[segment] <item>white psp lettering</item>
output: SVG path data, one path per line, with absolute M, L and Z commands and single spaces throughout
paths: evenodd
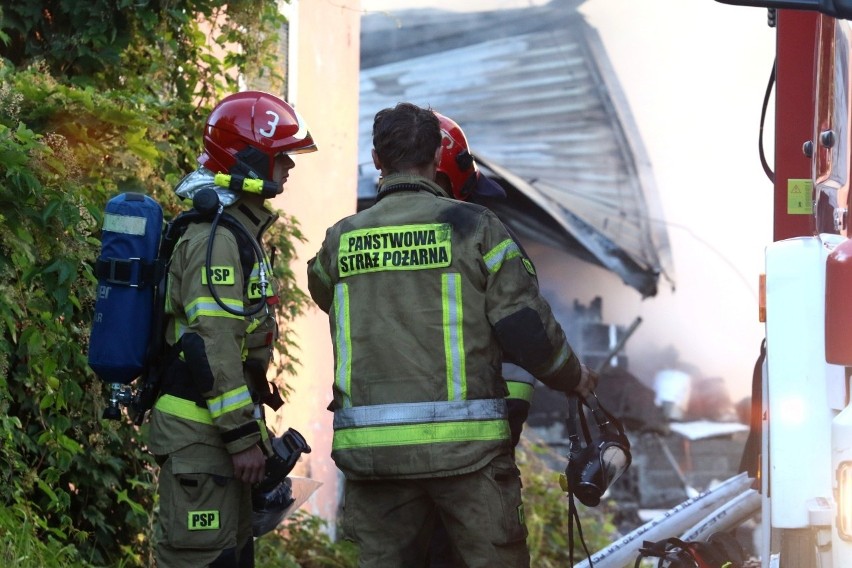
M 270 115 L 274 118 L 268 121 L 269 130 L 260 129 L 259 132 L 262 135 L 266 137 L 271 137 L 274 133 L 277 126 L 280 120 L 280 118 L 278 114 L 268 109 L 265 114 Z

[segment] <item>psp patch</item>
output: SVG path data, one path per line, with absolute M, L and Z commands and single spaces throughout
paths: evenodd
M 192 531 L 205 530 L 216 530 L 220 528 L 220 515 L 218 510 L 210 510 L 206 511 L 192 511 L 188 512 L 188 530 Z
M 211 266 L 212 283 L 215 285 L 234 285 L 236 272 L 234 266 Z M 206 286 L 208 281 L 206 267 L 201 269 L 201 283 Z

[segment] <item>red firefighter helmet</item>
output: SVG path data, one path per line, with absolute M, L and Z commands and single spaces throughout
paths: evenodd
M 506 193 L 500 185 L 480 173 L 475 161 L 469 151 L 469 146 L 465 135 L 461 128 L 456 122 L 436 111 L 433 111 L 439 120 L 442 137 L 441 155 L 437 168 L 437 173 L 446 175 L 449 180 L 453 197 L 460 200 L 468 200 L 472 194 L 494 197 L 505 197 Z
M 275 156 L 282 154 L 292 154 L 316 151 L 316 146 L 303 119 L 290 104 L 276 96 L 261 91 L 245 91 L 228 96 L 218 103 L 206 121 L 203 137 L 204 152 L 198 158 L 198 163 L 215 173 L 234 173 L 250 177 L 255 177 L 271 181 Z

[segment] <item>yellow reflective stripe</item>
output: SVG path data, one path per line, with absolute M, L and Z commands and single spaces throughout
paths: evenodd
M 264 180 L 255 178 L 244 178 L 241 187 L 242 191 L 259 194 L 262 193 Z M 214 183 L 218 186 L 226 188 L 230 187 L 232 179 L 232 176 L 228 174 L 218 173 L 214 175 Z
M 213 397 L 206 402 L 212 418 L 218 418 L 227 413 L 252 405 L 251 396 L 246 385 L 242 385 L 217 397 Z
M 154 407 L 160 411 L 180 418 L 209 425 L 213 425 L 212 417 L 208 409 L 197 406 L 194 402 L 171 395 L 165 394 L 158 399 Z
M 478 421 L 382 426 L 336 430 L 334 434 L 332 450 L 344 450 L 360 448 L 399 446 L 456 442 L 508 440 L 510 433 L 507 420 L 489 420 L 487 421 Z
M 520 250 L 516 242 L 511 239 L 506 239 L 495 247 L 484 256 L 484 260 L 490 273 L 495 273 L 500 269 L 505 261 L 515 257 L 521 256 Z
M 172 343 L 176 343 L 182 336 L 186 330 L 186 325 L 181 321 L 176 318 L 173 321 L 173 326 L 170 331 L 172 336 Z M 169 333 L 169 331 L 166 332 Z
M 376 227 L 354 230 L 341 234 L 338 247 L 337 266 L 341 278 L 358 274 L 383 271 L 428 269 L 448 267 L 451 262 L 451 226 L 445 223 Z
M 247 192 L 259 194 L 263 191 L 263 179 L 245 178 L 243 182 L 242 190 Z
M 448 399 L 450 401 L 466 400 L 467 391 L 463 336 L 463 314 L 461 292 L 461 279 L 459 274 L 442 274 L 442 301 L 444 344 Z
M 512 399 L 525 400 L 523 401 L 531 402 L 534 394 L 534 386 L 531 384 L 523 382 L 511 381 L 506 381 L 509 392 L 507 398 Z
M 199 316 L 218 317 L 239 319 L 243 319 L 243 317 L 229 312 L 224 309 L 211 297 L 199 297 L 186 306 L 185 311 L 188 323 L 194 322 Z M 243 302 L 240 300 L 236 300 L 228 298 L 220 298 L 222 303 L 234 309 L 239 310 L 243 310 Z
M 351 339 L 348 286 L 344 284 L 336 284 L 332 309 L 336 324 L 334 341 L 335 345 L 335 383 L 343 398 L 343 407 L 351 407 Z
M 319 257 L 317 257 L 313 264 L 311 268 L 315 275 L 326 285 L 331 285 L 331 279 L 323 267 L 320 261 Z

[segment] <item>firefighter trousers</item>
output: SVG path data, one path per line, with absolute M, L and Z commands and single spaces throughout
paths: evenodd
M 196 568 L 209 566 L 219 568 L 250 568 L 253 564 L 253 544 L 251 524 L 251 486 L 233 479 L 231 457 L 224 449 L 200 444 L 194 444 L 166 456 L 157 456 L 161 466 L 159 478 L 159 513 L 156 526 L 155 559 L 158 568 Z
M 343 519 L 345 536 L 355 541 L 360 547 L 359 568 L 401 568 L 420 567 L 425 565 L 436 520 L 440 518 L 453 545 L 466 567 L 473 568 L 528 568 L 530 564 L 521 496 L 520 473 L 510 454 L 502 454 L 478 471 L 456 476 L 416 479 L 346 480 Z

